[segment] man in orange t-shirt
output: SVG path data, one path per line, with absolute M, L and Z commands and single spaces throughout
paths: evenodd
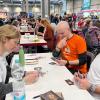
M 60 59 L 56 59 L 56 61 L 57 61 L 59 65 L 66 65 L 66 66 L 74 75 L 74 72 L 80 71 L 81 73 L 85 73 L 87 72 L 87 68 L 86 64 L 87 60 L 86 52 L 87 52 L 86 44 L 85 40 L 81 37 L 75 34 L 71 33 L 68 23 L 64 21 L 60 21 L 62 22 L 58 23 L 57 28 L 56 26 L 56 30 L 58 34 L 61 38 L 61 40 L 57 43 L 56 48 L 57 49 L 53 52 L 53 56 L 55 57 L 59 57 L 60 55 Z

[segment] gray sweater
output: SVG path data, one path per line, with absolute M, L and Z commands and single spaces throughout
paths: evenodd
M 0 82 L 0 96 L 2 99 L 2 97 L 7 95 L 5 94 L 12 92 L 13 91 L 12 84 L 13 83 L 4 84 L 6 83 Z
M 2 57 L 0 56 L 0 98 L 3 98 L 4 96 L 6 96 L 7 93 L 9 93 L 13 91 L 12 83 L 9 83 L 7 81 L 9 79 L 9 77 L 11 74 L 10 70 L 8 70 L 9 68 L 8 69 L 7 62 L 6 62 L 6 58 L 5 57 Z M 8 83 L 8 84 L 7 83 Z

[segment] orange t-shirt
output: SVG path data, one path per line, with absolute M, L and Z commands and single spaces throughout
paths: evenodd
M 63 48 L 62 48 L 61 52 L 63 59 L 71 61 L 76 60 L 78 59 L 78 55 L 86 52 L 87 50 L 86 44 L 85 40 L 81 37 L 75 34 L 68 40 L 67 39 L 66 46 Z M 74 65 L 76 66 L 72 66 L 72 69 L 79 70 L 83 73 L 86 73 L 87 71 L 87 66 L 85 63 L 84 65 L 78 66 Z

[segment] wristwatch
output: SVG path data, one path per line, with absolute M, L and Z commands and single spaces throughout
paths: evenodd
M 87 90 L 92 93 L 95 92 L 96 86 L 96 85 L 90 83 L 90 86 Z

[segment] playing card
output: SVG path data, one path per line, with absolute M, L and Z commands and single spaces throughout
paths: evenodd
M 49 64 L 53 65 L 57 64 L 55 62 L 50 62 Z
M 51 58 L 52 60 L 56 61 L 57 59 L 58 58 L 52 57 Z
M 74 82 L 69 79 L 66 79 L 68 80 L 64 80 L 66 81 L 68 85 L 74 85 Z

